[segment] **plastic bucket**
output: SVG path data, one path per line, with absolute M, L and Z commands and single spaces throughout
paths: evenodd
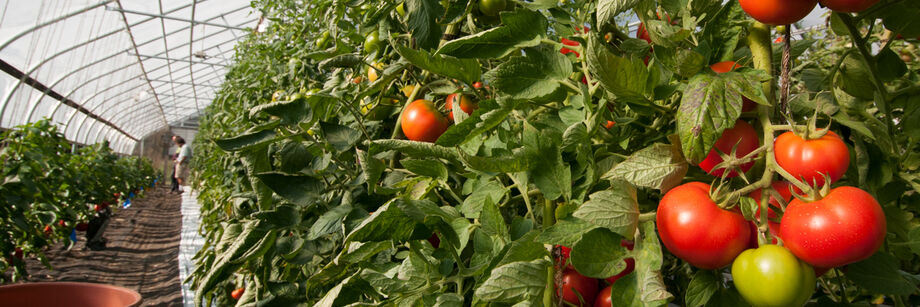
M 60 306 L 83 307 L 131 307 L 140 305 L 142 298 L 138 292 L 126 288 L 103 284 L 72 282 L 40 282 L 36 283 L 26 283 L 0 286 L 0 302 L 5 306 L 19 306 L 42 307 Z

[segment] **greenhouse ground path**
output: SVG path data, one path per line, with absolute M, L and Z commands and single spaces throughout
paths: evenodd
M 106 250 L 94 251 L 85 248 L 84 233 L 78 232 L 78 243 L 70 251 L 62 250 L 60 245 L 51 248 L 47 254 L 54 270 L 48 270 L 35 260 L 29 262 L 30 282 L 47 281 L 73 281 L 112 284 L 136 290 L 143 296 L 143 306 L 183 306 L 183 298 L 180 279 L 180 239 L 182 235 L 182 196 L 168 193 L 168 187 L 159 186 L 151 190 L 147 190 L 143 198 L 133 200 L 132 207 L 119 210 L 115 213 L 106 230 L 104 236 L 108 241 Z

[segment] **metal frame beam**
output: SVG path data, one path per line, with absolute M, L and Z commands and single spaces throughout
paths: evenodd
M 10 75 L 17 79 L 23 80 L 24 83 L 41 92 L 47 93 L 48 95 L 64 104 L 69 106 L 85 114 L 89 117 L 110 127 L 134 140 L 138 140 L 116 125 L 102 118 L 75 102 L 65 97 L 31 77 L 0 59 L 0 69 Z
M 211 63 L 184 59 L 180 59 L 165 57 L 151 55 L 133 54 L 128 52 L 129 55 L 142 57 L 152 59 L 159 59 L 168 61 L 173 62 L 185 62 L 193 64 L 211 65 L 224 67 L 228 65 L 217 63 Z
M 198 24 L 203 25 L 224 28 L 238 30 L 243 31 L 247 31 L 246 28 L 224 25 L 203 21 L 199 21 L 192 19 L 186 19 L 167 15 L 163 14 L 151 14 L 149 13 L 122 9 L 124 8 L 120 6 L 117 8 L 106 6 L 106 10 L 115 11 L 122 13 L 152 17 L 184 22 L 191 23 L 193 26 Z M 193 6 L 197 2 L 193 2 Z

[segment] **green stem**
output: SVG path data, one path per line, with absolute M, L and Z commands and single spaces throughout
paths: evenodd
M 770 41 L 770 26 L 755 21 L 755 25 L 749 29 L 748 44 L 751 50 L 754 62 L 754 67 L 765 71 L 773 77 L 772 62 L 772 47 Z M 768 101 L 775 103 L 776 100 L 774 87 L 775 81 L 771 78 L 770 80 L 763 82 L 764 91 Z
M 550 265 L 547 270 L 546 283 L 543 300 L 543 306 L 554 306 L 553 299 L 555 288 L 555 265 Z M 542 229 L 546 229 L 554 224 L 555 208 L 554 202 L 550 200 L 545 200 L 544 204 L 543 221 Z
M 889 94 L 884 84 L 881 79 L 877 63 L 867 46 L 867 41 L 859 35 L 859 31 L 857 28 L 856 22 L 850 14 L 846 13 L 834 13 L 841 19 L 846 26 L 849 33 L 855 45 L 862 56 L 864 62 L 870 71 L 872 80 L 882 101 L 876 101 L 876 105 L 884 112 L 886 117 L 885 124 L 889 131 L 891 130 L 892 115 L 889 107 L 887 106 Z

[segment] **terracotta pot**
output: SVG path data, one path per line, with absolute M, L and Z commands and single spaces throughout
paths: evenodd
M 20 306 L 47 307 L 55 306 L 90 307 L 131 307 L 140 305 L 142 298 L 138 292 L 126 288 L 103 284 L 72 282 L 40 282 L 36 283 L 26 283 L 0 286 L 0 301 L 5 306 Z

